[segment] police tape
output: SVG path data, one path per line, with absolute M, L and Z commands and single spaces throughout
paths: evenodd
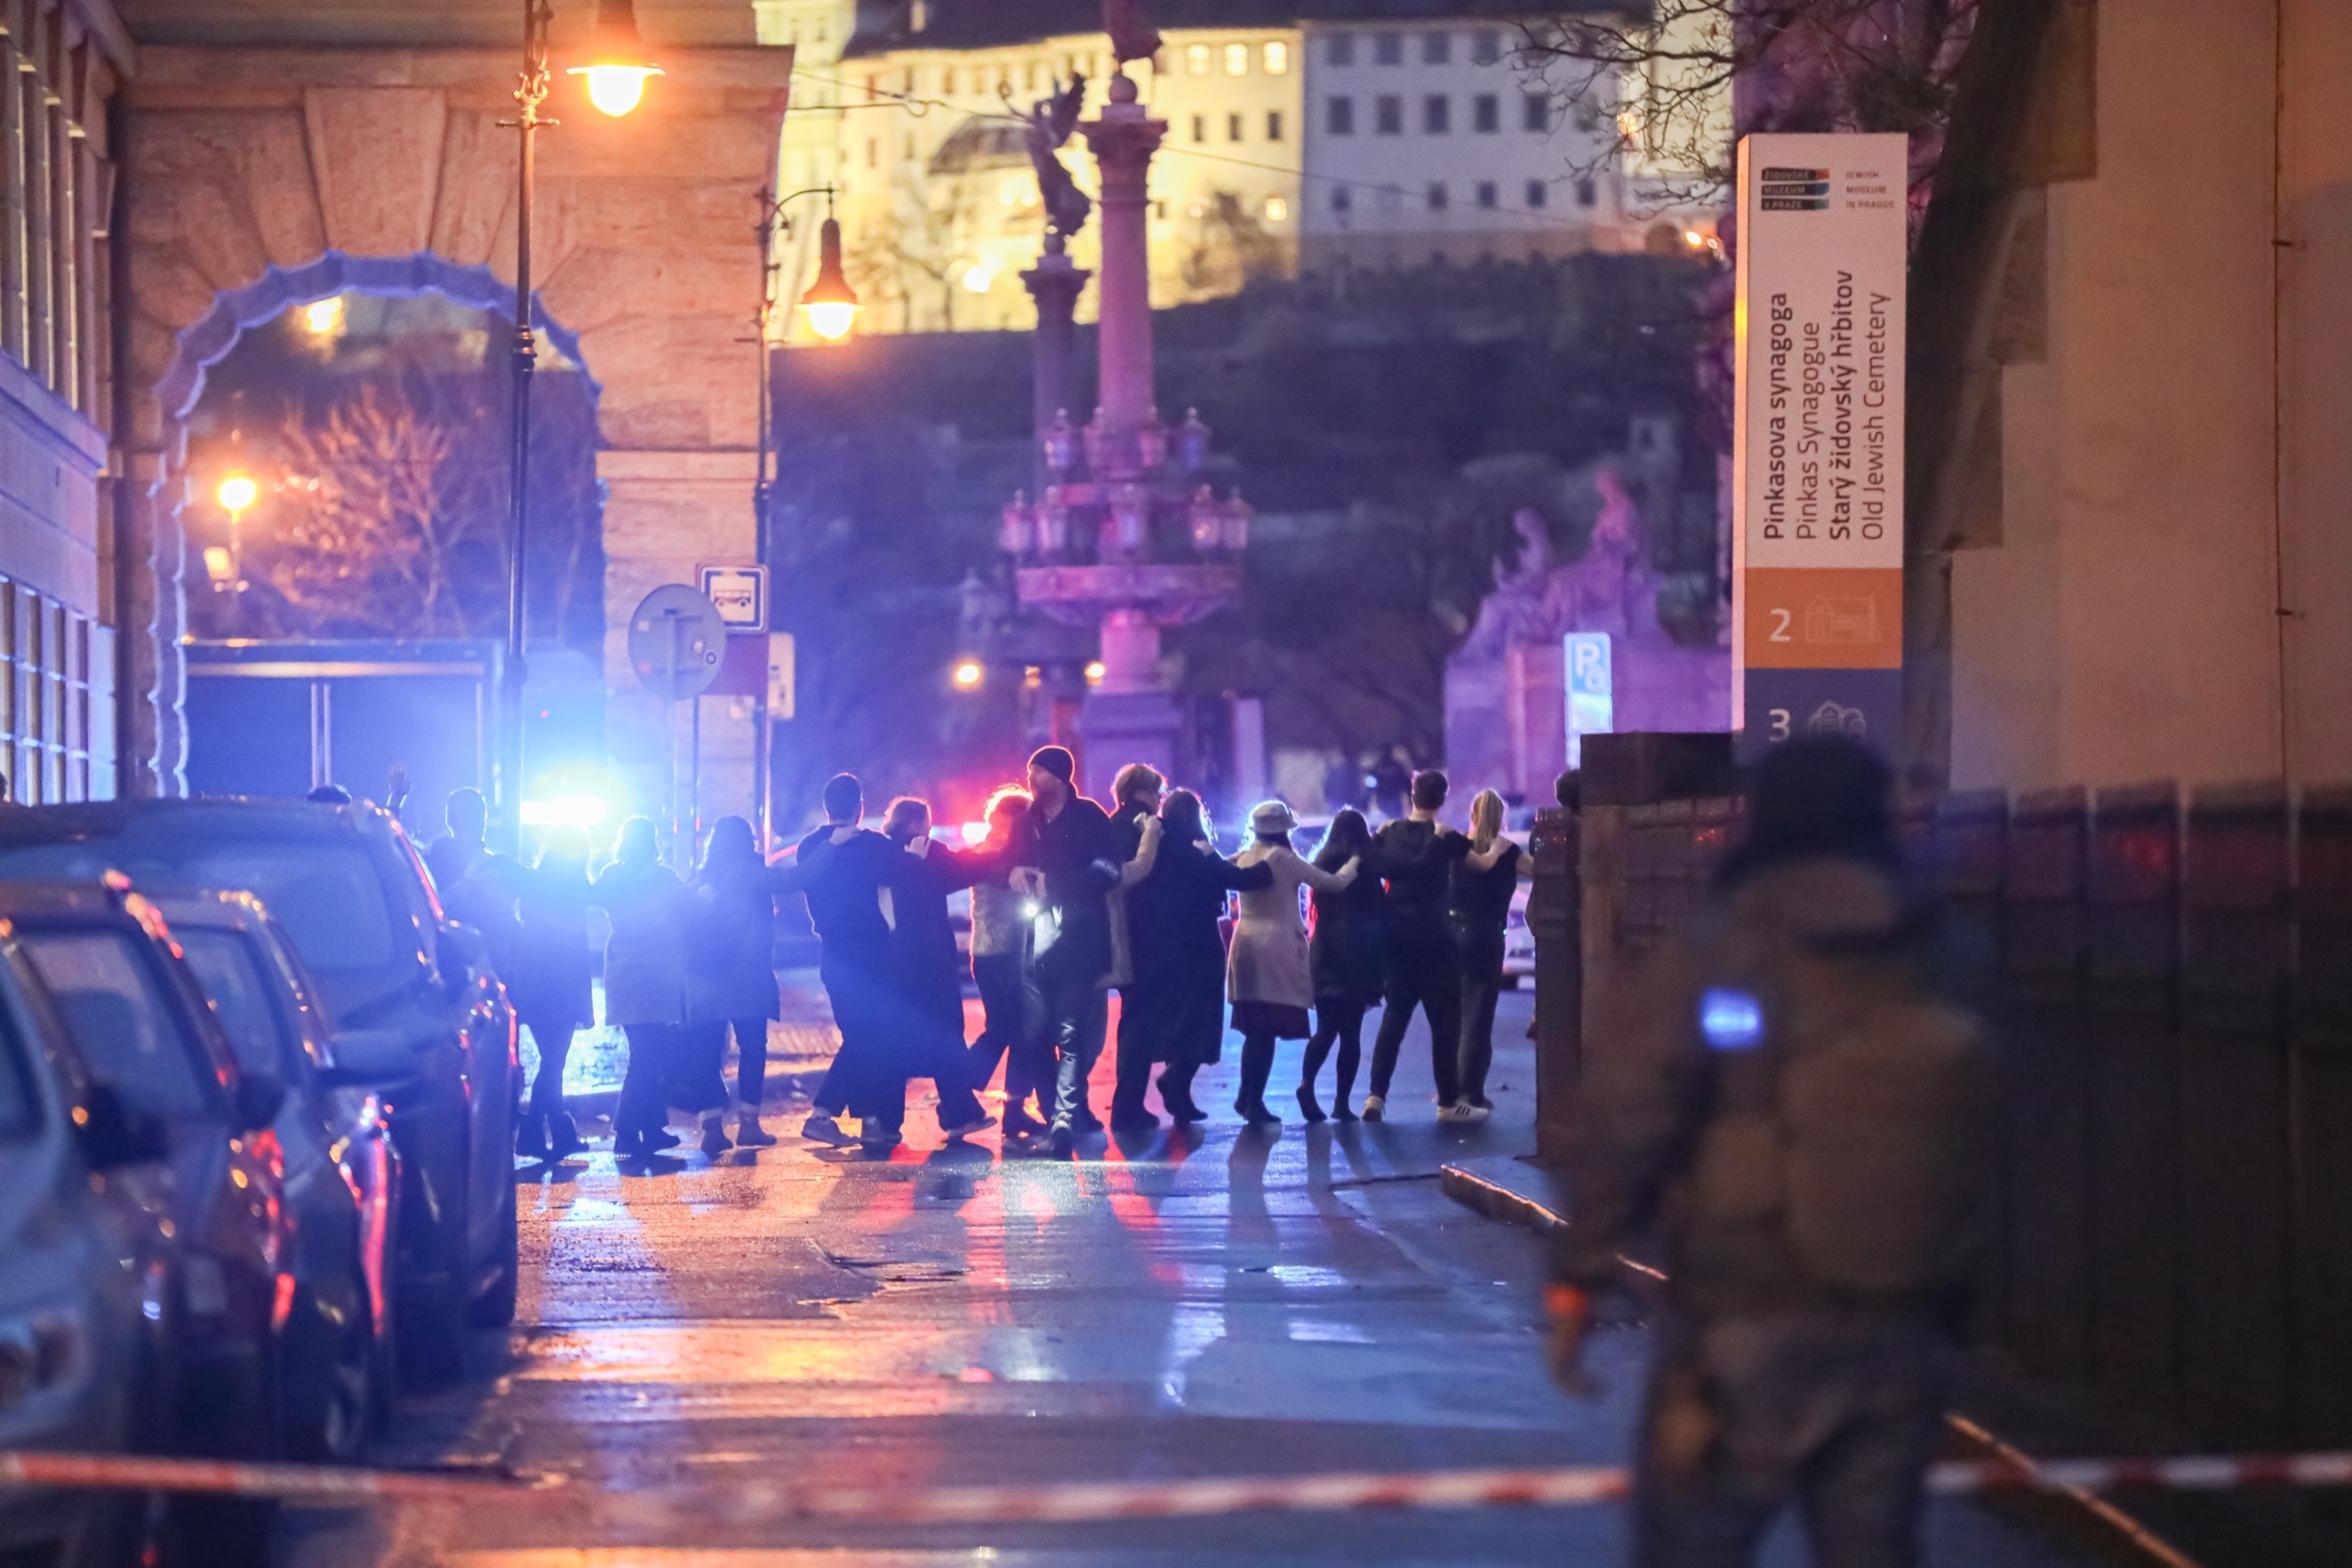
M 1317 1475 L 1014 1486 L 808 1489 L 755 1481 L 722 1489 L 625 1493 L 590 1492 L 556 1479 L 499 1479 L 472 1476 L 72 1453 L 0 1452 L 0 1486 L 209 1493 L 266 1498 L 300 1506 L 357 1506 L 383 1502 L 513 1506 L 559 1502 L 608 1510 L 642 1523 L 659 1516 L 742 1521 L 857 1521 L 903 1523 L 1077 1522 L 1276 1511 L 1579 1507 L 1622 1499 L 1632 1489 L 1629 1471 L 1607 1467 Z M 1930 1468 L 1927 1488 L 1940 1496 L 2146 1489 L 2196 1491 L 2352 1486 L 2352 1451 L 2283 1455 L 1945 1461 Z

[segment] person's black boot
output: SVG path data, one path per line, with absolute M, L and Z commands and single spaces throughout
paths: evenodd
M 1265 1104 L 1264 1092 L 1271 1073 L 1276 1042 L 1270 1037 L 1245 1037 L 1244 1047 L 1240 1091 L 1234 1105 L 1235 1111 L 1251 1126 L 1280 1125 L 1280 1121 Z
M 1304 1120 L 1309 1123 L 1319 1123 L 1325 1121 L 1326 1117 L 1310 1086 L 1301 1085 L 1297 1091 L 1297 1097 Z
M 569 1113 L 559 1110 L 549 1114 L 546 1120 L 547 1125 L 549 1157 L 555 1161 L 561 1161 L 579 1152 L 585 1147 L 573 1119 Z
M 1163 1104 L 1179 1126 L 1196 1124 L 1207 1119 L 1206 1114 L 1193 1100 L 1190 1091 L 1193 1069 L 1178 1070 L 1171 1068 L 1160 1074 L 1158 1083 Z
M 516 1138 L 516 1153 L 523 1159 L 543 1162 L 549 1158 L 548 1131 L 548 1119 L 542 1115 L 527 1112 L 520 1119 Z

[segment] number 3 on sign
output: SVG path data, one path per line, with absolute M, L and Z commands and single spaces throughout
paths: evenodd
M 1785 607 L 1773 607 L 1769 612 L 1775 620 L 1768 640 L 1774 643 L 1790 643 L 1793 641 L 1790 632 L 1792 622 L 1792 613 Z
M 1791 713 L 1790 710 L 1775 708 L 1769 710 L 1769 740 L 1773 742 L 1786 742 L 1791 735 Z

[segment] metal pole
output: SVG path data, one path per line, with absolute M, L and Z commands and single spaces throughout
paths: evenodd
M 780 207 L 771 187 L 761 192 L 762 213 L 759 234 L 761 254 L 761 289 L 757 328 L 760 384 L 758 401 L 758 458 L 754 495 L 755 519 L 755 563 L 768 567 L 771 539 L 770 508 L 772 490 L 772 364 L 770 338 L 776 289 L 775 236 Z M 771 780 L 772 734 L 764 677 L 754 695 L 754 820 L 761 857 L 766 858 L 772 845 Z M 763 603 L 763 620 L 757 632 L 763 649 L 772 608 Z
M 539 114 L 550 89 L 545 34 L 552 15 L 549 0 L 523 0 L 523 61 L 514 97 L 520 110 L 512 124 L 520 137 L 510 480 L 511 546 L 509 565 L 509 612 L 505 661 L 500 685 L 498 800 L 500 810 L 492 826 L 499 844 L 508 854 L 520 854 L 524 759 L 525 613 L 529 512 L 530 396 L 535 366 L 530 245 L 535 191 L 535 133 L 541 126 L 557 123 Z

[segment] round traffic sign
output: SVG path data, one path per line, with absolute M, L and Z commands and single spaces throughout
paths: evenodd
M 649 592 L 631 615 L 627 636 L 629 659 L 639 682 L 652 694 L 668 702 L 698 696 L 715 681 L 724 655 L 727 629 L 715 605 L 693 586 L 667 584 Z

